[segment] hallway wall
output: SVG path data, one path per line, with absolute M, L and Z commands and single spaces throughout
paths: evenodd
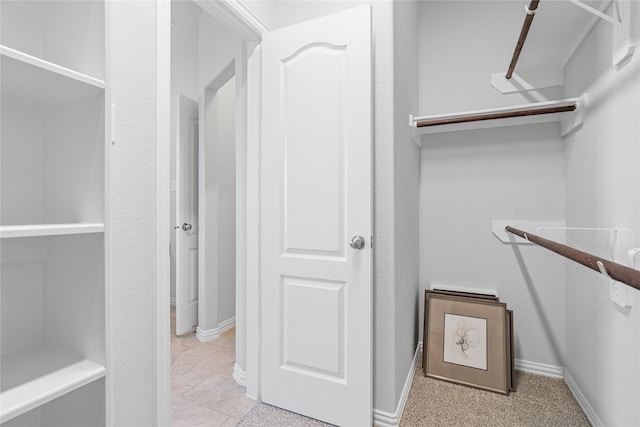
M 587 227 L 618 228 L 632 230 L 632 241 L 629 247 L 640 247 L 640 55 L 637 46 L 631 62 L 617 72 L 611 63 L 612 27 L 602 20 L 572 58 L 566 70 L 567 95 L 574 96 L 586 91 L 590 99 L 583 128 L 568 141 L 566 164 L 567 207 L 567 227 Z M 619 426 L 640 425 L 640 310 L 640 292 L 630 288 L 632 305 L 630 309 L 621 309 L 609 300 L 609 288 L 606 278 L 577 264 L 566 261 L 567 373 L 589 402 L 596 425 Z M 608 233 L 575 231 L 571 237 L 584 240 L 584 251 L 609 258 Z M 638 19 L 640 23 L 640 8 L 637 8 Z
M 107 425 L 156 425 L 157 398 L 156 393 L 157 375 L 155 363 L 156 341 L 153 331 L 157 331 L 156 304 L 156 276 L 155 237 L 156 204 L 155 189 L 156 169 L 155 144 L 156 130 L 155 115 L 156 95 L 156 4 L 149 1 L 135 2 L 110 2 L 110 68 L 107 72 L 112 102 L 117 105 L 117 114 L 114 120 L 115 143 L 111 148 L 110 168 L 111 184 L 108 193 L 111 199 L 109 216 L 110 220 L 110 268 L 106 273 L 109 286 L 107 293 L 107 364 L 109 371 L 106 382 L 108 400 L 106 405 Z
M 215 153 L 209 152 L 210 156 L 206 165 L 213 164 L 212 168 L 216 169 L 217 174 L 210 184 L 208 199 L 209 211 L 216 210 L 217 228 L 215 242 L 208 242 L 218 247 L 217 254 L 218 258 L 217 269 L 213 273 L 218 286 L 216 295 L 213 302 L 217 307 L 217 326 L 224 322 L 235 318 L 236 282 L 236 184 L 235 173 L 236 169 L 235 108 L 235 79 L 233 76 L 223 87 L 218 90 L 213 101 L 216 105 L 209 111 L 215 123 L 214 134 L 208 136 L 205 143 L 216 145 Z
M 199 16 L 199 55 L 198 86 L 203 104 L 200 109 L 201 119 L 201 139 L 206 155 L 204 203 L 199 212 L 204 215 L 206 227 L 201 238 L 206 244 L 204 256 L 207 262 L 199 271 L 204 273 L 200 278 L 201 304 L 206 304 L 206 309 L 199 308 L 198 338 L 209 339 L 207 332 L 216 333 L 224 321 L 233 321 L 235 317 L 235 293 L 236 287 L 235 272 L 235 181 L 235 83 L 215 93 L 217 88 L 209 86 L 231 62 L 235 62 L 235 57 L 240 45 L 240 38 L 228 30 L 208 13 L 202 12 Z

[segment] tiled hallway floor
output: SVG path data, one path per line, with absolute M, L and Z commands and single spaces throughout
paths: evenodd
M 226 331 L 218 340 L 202 343 L 192 334 L 175 337 L 175 308 L 171 309 L 171 425 L 175 427 L 183 426 L 214 427 L 233 427 L 241 417 L 253 407 L 256 402 L 245 396 L 245 388 L 238 385 L 232 377 L 235 355 L 235 330 Z

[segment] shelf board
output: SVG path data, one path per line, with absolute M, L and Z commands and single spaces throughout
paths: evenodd
M 79 234 L 102 233 L 105 228 L 103 223 L 73 223 L 69 224 L 46 224 L 24 225 L 14 225 L 0 226 L 0 239 L 9 238 L 34 237 Z
M 539 123 L 560 122 L 562 126 L 562 135 L 564 136 L 578 128 L 582 123 L 583 110 L 586 103 L 586 96 L 578 98 L 573 98 L 555 101 L 549 101 L 513 106 L 436 115 L 420 116 L 410 116 L 410 124 L 415 136 L 431 134 L 520 125 Z
M 104 91 L 105 85 L 104 81 L 46 61 L 5 46 L 0 45 L 1 85 L 2 95 L 22 102 L 26 104 L 41 107 L 45 107 L 96 94 Z
M 25 413 L 78 388 L 105 376 L 105 367 L 76 355 L 71 354 L 51 346 L 41 345 L 25 350 L 2 356 L 1 361 L 0 424 Z

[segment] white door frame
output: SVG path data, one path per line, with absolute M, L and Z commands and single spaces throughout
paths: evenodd
M 259 399 L 260 275 L 260 129 L 260 48 L 258 44 L 263 34 L 269 31 L 268 27 L 237 0 L 193 0 L 203 9 L 241 36 L 243 42 L 236 57 L 237 102 L 236 107 L 237 117 L 237 177 L 236 228 L 237 244 L 236 253 L 237 277 L 236 300 L 236 365 L 234 369 L 234 378 L 245 385 L 247 396 Z M 169 275 L 170 186 L 169 173 L 170 145 L 170 62 L 171 8 L 170 2 L 156 2 L 156 80 L 157 84 L 155 114 L 156 120 L 155 225 L 155 264 L 154 268 L 156 288 L 155 301 L 156 312 L 155 351 L 154 359 L 156 372 L 155 425 L 162 426 L 170 424 L 170 368 L 169 307 L 170 288 Z
M 156 83 L 155 102 L 155 138 L 156 142 L 154 154 L 155 160 L 154 229 L 154 281 L 156 290 L 154 294 L 156 331 L 151 332 L 155 340 L 154 368 L 156 372 L 154 424 L 160 426 L 169 425 L 170 390 L 171 386 L 170 375 L 170 274 L 170 151 L 170 111 L 171 101 L 170 90 L 171 84 L 170 80 L 171 60 L 170 56 L 171 36 L 171 2 L 154 2 L 156 23 L 155 76 Z M 107 407 L 107 426 L 112 424 L 108 421 L 113 409 Z

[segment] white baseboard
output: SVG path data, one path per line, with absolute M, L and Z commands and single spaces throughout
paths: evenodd
M 206 330 L 201 329 L 200 326 L 197 327 L 196 332 L 196 336 L 200 341 L 205 342 L 215 340 L 219 338 L 223 333 L 235 327 L 235 316 L 218 324 L 218 327 L 212 329 Z
M 377 427 L 395 427 L 399 426 L 406 403 L 408 398 L 418 361 L 422 348 L 422 342 L 419 342 L 416 349 L 403 389 L 401 396 L 396 409 L 394 413 L 391 413 L 373 408 L 373 425 Z
M 565 368 L 565 373 L 564 380 L 576 400 L 580 405 L 592 426 L 597 427 L 604 427 L 605 425 L 602 421 L 598 416 L 596 412 L 571 376 L 569 371 Z
M 565 369 L 562 367 L 533 362 L 528 361 L 520 359 L 515 359 L 515 369 L 521 371 L 543 376 L 563 379 L 565 375 Z
M 246 372 L 239 367 L 235 362 L 234 364 L 233 375 L 232 375 L 237 384 L 241 386 L 246 387 Z

